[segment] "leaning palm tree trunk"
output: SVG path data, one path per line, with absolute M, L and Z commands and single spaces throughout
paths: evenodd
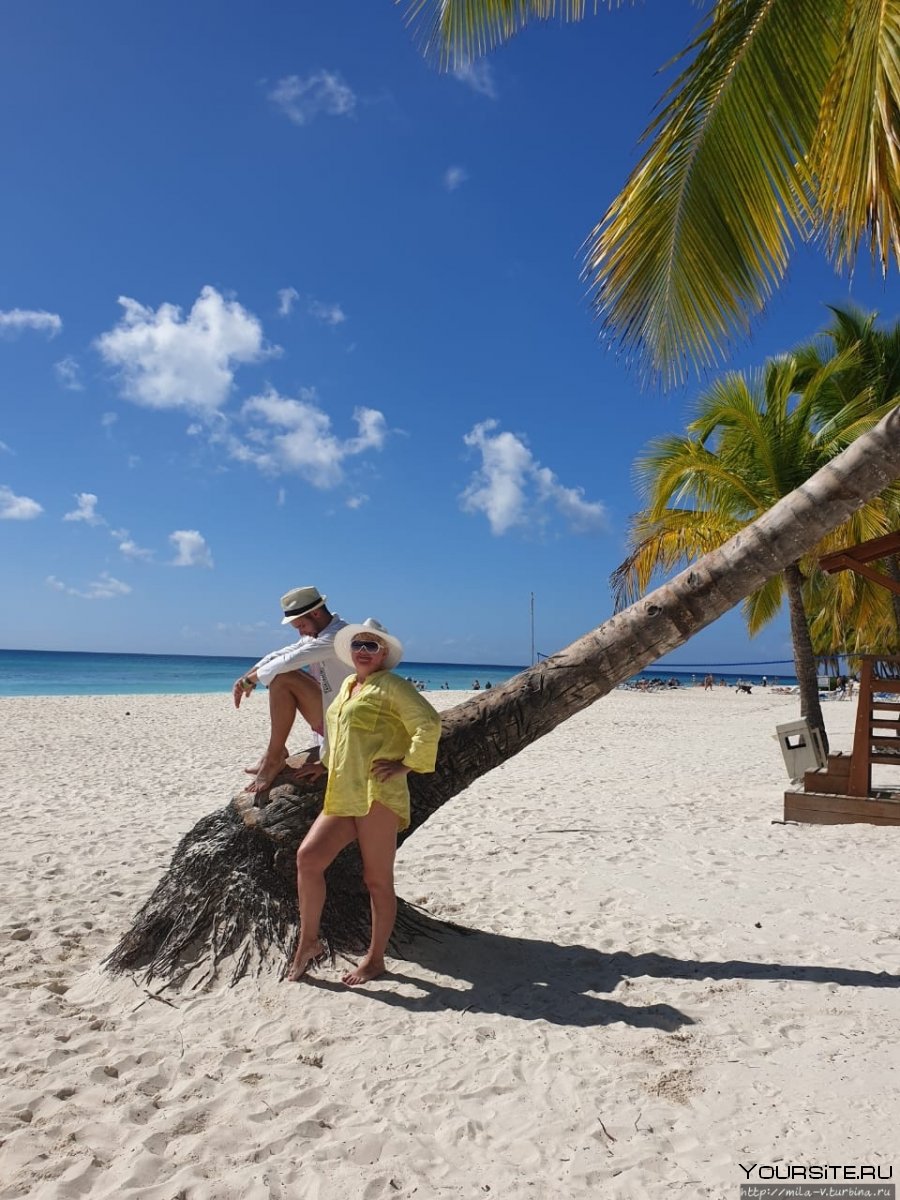
M 446 713 L 438 762 L 433 776 L 411 777 L 412 832 L 454 795 L 658 658 L 676 648 L 804 554 L 900 474 L 900 411 L 899 407 L 804 484 L 735 537 L 644 598 L 536 667 Z M 212 980 L 227 960 L 231 980 L 287 959 L 296 930 L 294 854 L 319 808 L 319 791 L 287 784 L 274 788 L 267 806 L 255 809 L 246 794 L 204 819 L 180 842 L 170 868 L 108 960 L 113 971 L 136 970 L 174 982 Z M 323 929 L 333 950 L 356 949 L 368 939 L 368 901 L 355 848 L 349 849 L 332 866 Z M 415 928 L 415 912 L 402 906 L 398 926 L 400 933 Z

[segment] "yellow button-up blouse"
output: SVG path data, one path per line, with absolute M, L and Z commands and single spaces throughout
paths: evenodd
M 327 741 L 322 760 L 329 770 L 323 810 L 328 815 L 365 817 L 376 800 L 397 815 L 402 830 L 410 824 L 409 793 L 405 774 L 381 783 L 371 775 L 372 762 L 377 759 L 402 760 L 412 771 L 428 773 L 434 770 L 441 729 L 440 716 L 413 684 L 386 670 L 370 675 L 354 696 L 349 696 L 356 675 L 348 675 L 327 711 Z

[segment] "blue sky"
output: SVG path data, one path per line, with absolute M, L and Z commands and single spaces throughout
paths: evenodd
M 126 4 L 37 0 L 6 8 L 0 50 L 6 184 L 0 197 L 4 269 L 0 278 L 0 646 L 22 648 L 251 655 L 284 643 L 278 599 L 290 587 L 315 583 L 347 619 L 376 616 L 405 640 L 408 660 L 519 663 L 530 661 L 529 596 L 534 593 L 537 650 L 550 654 L 610 616 L 609 574 L 624 556 L 627 517 L 638 507 L 631 465 L 650 437 L 681 430 L 700 384 L 666 394 L 647 390 L 598 339 L 579 276 L 579 246 L 623 184 L 666 78 L 656 72 L 687 41 L 699 11 L 687 0 L 651 0 L 570 26 L 537 26 L 461 76 L 437 74 L 419 54 L 390 0 Z M 750 344 L 738 347 L 730 365 L 746 367 L 807 337 L 826 322 L 825 303 L 853 300 L 895 319 L 898 294 L 861 261 L 851 290 L 812 249 L 803 249 Z M 786 619 L 750 642 L 733 613 L 669 658 L 683 663 L 789 658 Z

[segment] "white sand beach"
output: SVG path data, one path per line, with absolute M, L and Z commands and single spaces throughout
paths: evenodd
M 168 864 L 177 841 L 200 817 L 227 802 L 264 741 L 265 707 L 256 697 L 238 713 L 225 695 L 0 699 L 4 836 L 0 855 L 0 1078 L 0 1199 L 337 1200 L 384 1197 L 620 1200 L 737 1197 L 744 1163 L 877 1164 L 900 1173 L 900 829 L 861 825 L 805 826 L 780 823 L 786 775 L 773 729 L 799 713 L 794 697 L 695 690 L 655 694 L 616 691 L 451 801 L 400 849 L 398 893 L 479 932 L 418 946 L 384 978 L 354 992 L 339 984 L 342 962 L 297 985 L 251 980 L 204 994 L 150 994 L 132 980 L 113 981 L 96 970 Z M 825 705 L 832 749 L 850 749 L 855 703 Z M 459 701 L 461 693 L 430 693 L 441 708 Z

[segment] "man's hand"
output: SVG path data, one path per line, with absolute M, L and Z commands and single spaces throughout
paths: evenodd
M 378 782 L 386 782 L 395 777 L 408 774 L 411 769 L 400 760 L 377 759 L 373 761 L 371 774 Z
M 242 700 L 254 690 L 257 682 L 249 674 L 238 679 L 233 686 L 232 696 L 235 707 L 239 708 Z
M 313 781 L 323 776 L 326 772 L 325 766 L 319 761 L 308 762 L 299 768 L 292 768 L 293 776 L 296 780 L 308 780 Z

